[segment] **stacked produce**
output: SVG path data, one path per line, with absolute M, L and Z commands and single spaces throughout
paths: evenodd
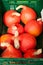
M 42 56 L 41 52 L 42 54 L 42 50 L 41 49 L 37 50 L 36 48 L 37 44 L 36 36 L 37 38 L 42 32 L 42 21 L 39 17 L 39 19 L 37 19 L 37 15 L 35 11 L 33 11 L 35 10 L 31 8 L 26 6 L 21 5 L 17 7 L 16 10 L 9 10 L 4 13 L 3 18 L 3 22 L 4 24 L 7 28 L 7 33 L 6 34 L 2 34 L 0 38 L 1 42 L 0 40 L 0 47 L 2 51 L 0 55 L 2 58 L 41 58 Z M 22 8 L 21 12 L 20 13 L 16 11 L 21 8 Z

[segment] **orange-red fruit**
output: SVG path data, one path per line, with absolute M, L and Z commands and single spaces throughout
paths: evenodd
M 20 44 L 20 50 L 23 52 L 25 52 L 29 49 L 35 48 L 36 46 L 36 38 L 33 36 L 27 33 L 24 33 L 19 36 Z
M 10 45 L 4 52 L 3 50 L 2 56 L 1 54 L 2 58 L 22 58 L 22 55 L 20 51 L 16 49 L 12 46 Z
M 24 32 L 24 29 L 22 25 L 20 24 L 16 24 L 19 34 L 20 34 Z
M 42 27 L 43 23 L 40 17 L 39 19 L 38 17 L 37 21 L 40 25 L 42 29 Z
M 6 11 L 3 17 L 3 21 L 6 26 L 9 27 L 14 24 L 19 23 L 20 23 L 20 16 L 14 15 L 14 13 L 18 13 L 14 10 L 10 10 Z
M 42 28 L 42 32 L 43 30 L 43 22 L 41 18 L 38 18 L 37 20 Z
M 1 44 L 5 43 L 9 43 L 13 45 L 13 35 L 7 34 L 3 34 L 1 37 Z
M 33 53 L 37 51 L 34 49 L 31 49 L 27 50 L 28 51 L 24 54 L 24 58 L 42 58 L 42 54 L 37 55 L 33 55 L 35 54 Z
M 42 27 L 41 23 L 36 20 L 30 20 L 25 26 L 25 32 L 27 32 L 33 35 L 34 36 L 39 36 L 40 35 L 42 31 Z
M 14 34 L 15 34 L 15 31 L 18 31 L 19 35 L 20 34 L 24 32 L 24 29 L 22 25 L 20 24 L 16 24 L 17 30 L 15 30 L 15 25 L 13 25 L 8 28 L 7 33 Z
M 31 8 L 26 6 L 25 5 L 21 12 L 21 21 L 25 24 L 27 24 L 30 20 L 35 19 L 36 19 L 37 16 L 35 11 Z

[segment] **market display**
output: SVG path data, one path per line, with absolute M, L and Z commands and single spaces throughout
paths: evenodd
M 1 35 L 0 40 L 0 47 L 2 51 L 0 55 L 2 58 L 42 58 L 43 54 L 42 56 L 42 51 L 38 52 L 37 53 L 36 45 L 37 47 L 37 42 L 36 37 L 38 37 L 42 32 L 42 26 L 43 24 L 41 19 L 39 18 L 37 18 L 37 14 L 36 14 L 35 10 L 30 7 L 25 6 L 21 5 L 17 7 L 16 10 L 9 10 L 4 13 L 3 18 L 3 23 L 7 28 L 7 29 L 6 33 Z M 16 11 L 21 8 L 22 8 L 21 12 L 20 13 Z M 35 53 L 37 54 L 34 54 Z

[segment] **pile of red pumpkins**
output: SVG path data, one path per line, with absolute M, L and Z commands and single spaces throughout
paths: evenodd
M 37 15 L 34 9 L 31 8 L 27 6 L 25 6 L 21 5 L 17 7 L 16 10 L 9 10 L 4 13 L 3 18 L 3 23 L 7 28 L 7 33 L 6 34 L 2 34 L 0 38 L 0 44 L 1 42 L 0 47 L 2 51 L 0 55 L 0 57 L 5 58 L 40 58 L 43 56 L 40 54 L 38 55 L 34 54 L 37 50 L 36 51 L 37 42 L 36 37 L 38 37 L 42 32 L 42 23 L 43 25 L 41 18 L 37 19 Z M 22 8 L 22 9 L 20 13 L 16 11 L 21 8 Z M 22 24 L 23 24 L 23 25 L 22 26 Z

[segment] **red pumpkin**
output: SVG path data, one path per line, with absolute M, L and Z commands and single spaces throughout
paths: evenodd
M 14 36 L 16 30 L 17 32 L 18 30 L 19 35 L 20 34 L 24 32 L 24 29 L 22 25 L 20 24 L 15 24 L 17 25 L 13 25 L 8 28 L 7 33 L 13 34 Z
M 31 49 L 36 47 L 36 38 L 33 36 L 27 33 L 24 33 L 19 36 L 20 46 L 20 50 L 25 53 L 28 49 Z
M 16 10 L 21 9 L 19 8 L 23 8 L 21 12 L 21 20 L 24 24 L 28 24 L 26 23 L 33 19 L 36 19 L 37 16 L 35 11 L 31 8 L 23 5 L 21 5 L 17 7 Z
M 22 55 L 20 51 L 16 49 L 11 45 L 10 45 L 5 49 L 7 50 L 4 50 L 2 54 L 1 53 L 2 58 L 22 58 Z
M 42 31 L 42 24 L 36 20 L 30 20 L 25 26 L 25 32 L 27 32 L 31 34 L 36 37 L 40 35 Z
M 28 51 L 24 54 L 24 58 L 42 58 L 42 54 L 35 55 L 34 53 L 38 50 L 35 49 L 31 49 L 27 50 Z
M 7 34 L 3 34 L 1 37 L 1 48 L 3 49 L 7 46 L 9 45 L 6 44 L 4 47 L 4 43 L 8 43 L 9 43 L 13 45 L 13 35 Z
M 14 10 L 9 10 L 6 12 L 5 13 L 3 17 L 3 21 L 6 26 L 9 27 L 14 24 L 19 23 L 20 23 L 20 14 Z
M 41 18 L 38 18 L 37 20 L 40 25 L 43 31 L 43 22 Z

